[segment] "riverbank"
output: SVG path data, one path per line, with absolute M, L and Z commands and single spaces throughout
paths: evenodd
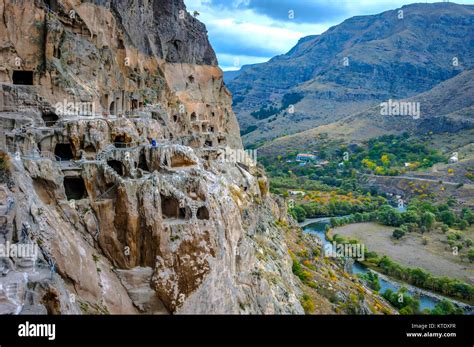
M 427 308 L 432 310 L 438 301 L 447 300 L 459 307 L 464 309 L 466 314 L 472 314 L 474 309 L 472 306 L 464 302 L 432 292 L 429 290 L 413 286 L 401 280 L 395 279 L 379 272 L 376 267 L 369 263 L 361 264 L 363 263 L 355 263 L 353 266 L 353 273 L 364 273 L 368 271 L 372 271 L 378 274 L 382 285 L 386 289 L 388 288 L 396 291 L 402 287 L 407 288 L 410 295 L 417 295 L 420 297 L 421 305 L 421 309 Z M 325 243 L 329 243 L 328 236 L 331 238 L 331 235 L 326 235 L 325 227 L 329 222 L 329 218 L 317 218 L 315 222 L 309 223 L 306 222 L 298 224 L 308 230 L 308 227 L 312 224 L 314 224 L 308 232 L 316 233 L 317 236 Z
M 297 224 L 302 228 L 303 228 L 311 224 L 313 224 L 319 222 L 329 222 L 330 218 L 331 217 L 321 217 L 317 218 L 313 218 L 305 219 L 305 221 Z
M 338 234 L 346 239 L 356 239 L 367 247 L 370 251 L 375 252 L 380 255 L 385 255 L 397 263 L 405 267 L 412 268 L 422 268 L 434 276 L 441 277 L 446 277 L 458 279 L 469 284 L 474 276 L 474 267 L 468 262 L 461 262 L 459 256 L 454 255 L 452 251 L 443 244 L 439 240 L 447 236 L 437 231 L 423 234 L 415 233 L 410 233 L 405 237 L 400 240 L 396 240 L 392 237 L 393 227 L 384 226 L 373 222 L 355 223 L 333 228 L 330 235 Z

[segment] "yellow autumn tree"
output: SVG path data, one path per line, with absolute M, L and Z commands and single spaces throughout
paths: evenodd
M 372 161 L 369 159 L 367 158 L 362 160 L 362 164 L 364 165 L 371 170 L 374 170 L 376 168 L 376 164 Z

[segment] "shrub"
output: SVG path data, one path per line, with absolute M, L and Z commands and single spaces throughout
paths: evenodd
M 470 250 L 468 253 L 468 258 L 470 262 L 474 262 L 474 250 Z
M 395 239 L 399 239 L 403 237 L 406 234 L 405 231 L 400 228 L 398 228 L 394 230 L 392 235 Z
M 314 313 L 315 309 L 314 303 L 310 296 L 306 294 L 305 294 L 301 297 L 300 301 L 302 306 L 306 314 Z

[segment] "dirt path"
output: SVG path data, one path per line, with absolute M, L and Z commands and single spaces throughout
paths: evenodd
M 460 279 L 470 284 L 474 284 L 474 265 L 466 260 L 462 263 L 459 256 L 454 255 L 447 246 L 441 242 L 444 235 L 438 232 L 431 232 L 424 235 L 428 240 L 428 244 L 423 246 L 422 239 L 422 235 L 415 233 L 410 233 L 402 239 L 397 241 L 391 237 L 394 228 L 380 225 L 373 223 L 357 223 L 335 228 L 332 234 L 338 234 L 348 238 L 354 238 L 365 244 L 370 251 L 374 251 L 380 255 L 386 255 L 398 263 L 408 267 L 419 267 L 434 275 Z

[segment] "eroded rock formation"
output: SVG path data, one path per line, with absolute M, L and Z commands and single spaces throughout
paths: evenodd
M 238 125 L 231 108 L 231 97 L 225 86 L 203 24 L 188 14 L 182 0 L 118 1 L 37 0 L 33 1 L 5 1 L 0 3 L 0 112 L 6 141 L 3 148 L 10 154 L 10 176 L 4 179 L 5 200 L 10 197 L 3 236 L 13 243 L 28 243 L 38 246 L 40 254 L 35 264 L 3 263 L 0 293 L 0 305 L 5 313 L 303 313 L 283 233 L 275 221 L 287 221 L 286 207 L 267 193 L 268 183 L 263 173 L 242 149 Z M 271 249 L 272 256 L 263 256 L 262 242 Z

